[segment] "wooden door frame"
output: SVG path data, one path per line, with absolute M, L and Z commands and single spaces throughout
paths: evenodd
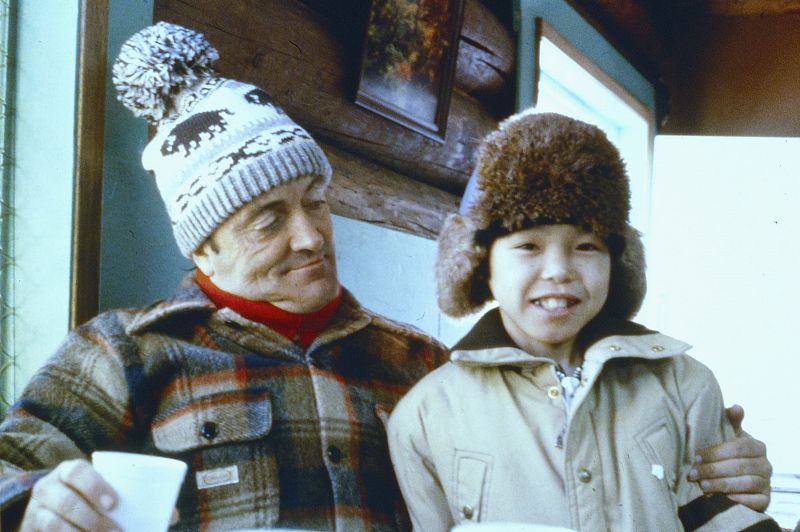
M 80 29 L 78 51 L 74 179 L 71 255 L 69 327 L 73 328 L 94 316 L 98 312 L 100 240 L 101 230 L 106 73 L 108 22 L 108 0 L 81 0 L 80 11 Z

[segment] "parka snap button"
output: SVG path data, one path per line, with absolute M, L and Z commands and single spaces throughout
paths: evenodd
M 474 511 L 472 507 L 468 505 L 465 505 L 462 509 L 462 514 L 465 519 L 472 519 L 473 515 L 474 515 Z
M 342 458 L 342 452 L 338 447 L 331 445 L 326 450 L 326 455 L 329 460 L 334 463 L 339 463 Z
M 212 440 L 218 435 L 219 431 L 217 424 L 213 422 L 207 421 L 203 423 L 201 428 L 200 433 L 203 437 L 209 440 Z
M 592 480 L 592 476 L 591 472 L 586 469 L 580 469 L 578 472 L 578 478 L 580 482 L 584 483 L 588 483 Z
M 665 350 L 665 348 L 664 347 L 660 345 L 655 345 L 657 346 L 654 346 L 650 349 L 654 352 L 661 352 Z
M 621 350 L 621 347 L 617 345 L 611 345 L 607 348 L 610 350 L 616 352 Z
M 547 393 L 550 398 L 554 398 L 558 397 L 560 393 L 558 387 L 554 386 L 553 386 L 549 388 Z

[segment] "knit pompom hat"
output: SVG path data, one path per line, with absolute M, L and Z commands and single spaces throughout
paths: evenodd
M 610 317 L 628 319 L 638 311 L 646 291 L 644 252 L 639 233 L 627 223 L 630 206 L 629 181 L 619 152 L 599 128 L 559 114 L 527 111 L 509 117 L 484 139 L 479 149 L 477 164 L 463 197 L 460 212 L 447 217 L 439 236 L 436 269 L 438 304 L 444 313 L 457 317 L 474 313 L 492 298 L 488 283 L 488 252 L 494 239 L 514 231 L 537 225 L 565 223 L 584 227 L 609 243 L 612 254 L 612 269 L 609 296 L 603 311 Z
M 229 217 L 245 204 L 277 186 L 305 176 L 321 176 L 327 184 L 332 174 L 332 169 L 321 148 L 304 129 L 291 120 L 264 90 L 252 85 L 220 77 L 211 66 L 219 54 L 200 33 L 174 24 L 160 22 L 135 33 L 122 47 L 112 69 L 118 99 L 136 115 L 144 118 L 157 129 L 142 155 L 143 167 L 155 174 L 156 182 L 167 209 L 178 245 L 183 255 L 188 257 Z

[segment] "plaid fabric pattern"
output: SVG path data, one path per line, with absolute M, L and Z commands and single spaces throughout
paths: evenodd
M 270 329 L 245 319 L 229 309 L 216 309 L 193 282 L 187 282 L 173 298 L 139 311 L 110 311 L 72 332 L 51 360 L 35 375 L 0 427 L 0 508 L 5 509 L 29 494 L 32 473 L 50 469 L 63 460 L 88 456 L 93 450 L 110 449 L 177 457 L 190 465 L 178 502 L 181 518 L 177 530 L 222 530 L 259 527 L 278 527 L 350 531 L 366 530 L 389 531 L 410 529 L 390 463 L 381 412 L 389 411 L 412 384 L 446 359 L 445 348 L 428 336 L 364 310 L 347 292 L 327 329 L 305 351 Z

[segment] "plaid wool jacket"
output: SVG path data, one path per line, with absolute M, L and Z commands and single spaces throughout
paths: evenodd
M 37 372 L 0 426 L 0 511 L 24 504 L 34 482 L 63 460 L 88 457 L 93 450 L 117 450 L 175 457 L 190 466 L 179 497 L 180 530 L 227 530 L 241 528 L 295 527 L 316 530 L 361 531 L 396 531 L 410 528 L 389 458 L 383 421 L 387 412 L 418 379 L 446 360 L 446 349 L 432 337 L 367 311 L 346 291 L 328 327 L 305 351 L 269 328 L 247 320 L 227 308 L 217 309 L 190 278 L 173 297 L 140 310 L 109 311 L 71 332 L 56 354 Z

